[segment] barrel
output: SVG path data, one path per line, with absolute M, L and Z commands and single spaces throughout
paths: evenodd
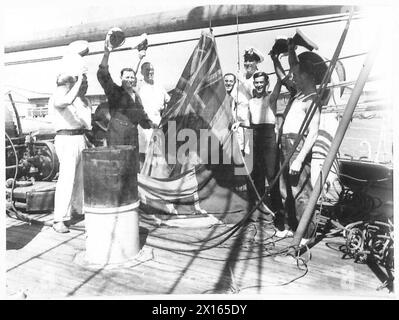
M 140 250 L 139 235 L 139 222 L 138 209 L 139 203 L 137 181 L 137 165 L 138 159 L 136 147 L 121 145 L 122 146 L 100 147 L 83 150 L 83 176 L 85 225 L 87 234 L 85 259 L 88 263 L 95 264 L 123 263 L 135 257 Z

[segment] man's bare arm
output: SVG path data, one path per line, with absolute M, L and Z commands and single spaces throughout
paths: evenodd
M 280 79 L 278 78 L 277 77 L 277 81 L 274 87 L 273 91 L 270 95 L 270 106 L 274 114 L 276 113 L 277 106 L 277 102 L 281 89 L 282 84 Z
M 139 57 L 136 67 L 133 69 L 135 70 L 135 74 L 137 75 L 139 68 L 143 58 L 146 56 L 146 50 L 142 50 L 138 52 L 138 59 Z
M 104 52 L 100 65 L 105 68 L 109 67 L 108 66 L 108 63 L 109 59 L 110 51 L 106 45 L 104 47 Z
M 57 88 L 55 93 L 54 96 L 54 107 L 59 108 L 64 108 L 73 103 L 77 96 L 83 79 L 83 74 L 80 74 L 77 80 L 69 92 L 65 93 L 60 90 L 62 88 Z
M 281 89 L 281 85 L 284 85 L 287 89 L 292 95 L 296 93 L 295 85 L 294 85 L 292 81 L 289 80 L 289 75 L 286 75 L 286 74 L 277 55 L 271 52 L 270 53 L 271 59 L 272 59 L 276 75 L 278 80 L 280 80 L 280 88 L 278 94 L 280 93 Z M 278 97 L 277 95 L 276 100 L 277 102 Z
M 115 85 L 113 80 L 109 72 L 109 58 L 111 50 L 110 51 L 107 41 L 107 39 L 104 43 L 104 53 L 100 64 L 97 73 L 97 78 L 107 97 L 112 94 L 114 86 Z
M 280 81 L 281 80 L 284 79 L 286 75 L 285 72 L 277 55 L 271 52 L 268 54 L 270 54 L 274 67 L 276 75 Z
M 295 68 L 299 68 L 299 61 L 295 51 L 295 45 L 292 38 L 288 38 L 288 60 L 290 67 L 291 71 L 292 70 Z

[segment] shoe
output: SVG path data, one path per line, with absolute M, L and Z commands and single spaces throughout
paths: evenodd
M 53 224 L 53 228 L 56 232 L 61 233 L 66 233 L 70 232 L 69 228 L 64 224 L 64 222 L 60 221 L 62 222 L 56 222 Z
M 290 230 L 284 229 L 286 230 L 277 230 L 275 234 L 276 237 L 280 238 L 293 237 L 294 235 L 292 231 Z
M 76 224 L 85 219 L 85 216 L 82 214 L 78 214 L 80 215 L 72 215 L 72 216 L 71 220 L 67 221 L 64 221 L 64 224 L 68 227 L 69 227 Z
M 265 222 L 272 223 L 274 220 L 274 216 L 270 214 L 263 214 L 259 216 L 258 219 L 262 221 L 267 221 Z
M 302 238 L 300 242 L 300 247 L 306 246 L 310 241 L 310 239 Z

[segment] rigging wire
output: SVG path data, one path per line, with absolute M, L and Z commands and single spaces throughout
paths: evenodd
M 15 89 L 24 91 L 41 95 L 51 95 L 51 93 L 47 93 L 35 91 L 33 90 L 20 87 L 12 85 L 9 85 L 5 84 L 5 86 L 10 87 Z M 29 98 L 18 92 L 14 90 L 9 90 L 20 95 L 24 97 L 25 98 Z
M 326 18 L 314 19 L 301 22 L 296 22 L 266 27 L 250 29 L 239 32 L 239 34 L 247 34 L 268 31 L 284 29 L 298 27 L 308 26 L 345 21 L 347 19 L 338 19 L 335 17 L 328 17 Z M 5 62 L 4 65 L 7 66 L 40 62 L 53 61 L 62 59 L 62 56 L 54 56 L 50 57 L 31 59 L 24 60 Z M 192 38 L 180 40 L 164 42 L 153 44 L 149 44 L 148 47 L 154 47 L 182 43 L 192 41 L 196 41 L 199 39 L 197 38 Z M 231 36 L 236 35 L 236 32 L 215 35 L 215 38 Z M 133 49 L 130 47 L 126 47 L 124 48 L 118 48 L 114 50 L 115 52 L 131 50 Z M 103 50 L 100 51 L 90 52 L 89 51 L 88 56 L 93 55 L 103 54 Z M 353 17 L 354 20 L 362 19 L 362 17 Z M 344 17 L 347 15 L 343 15 L 338 17 L 339 18 Z M 329 20 L 334 19 L 336 20 Z
M 351 80 L 353 81 L 344 81 L 346 82 L 332 84 L 328 84 L 328 88 L 333 88 L 341 86 L 349 86 L 355 84 L 356 80 Z M 49 93 L 38 92 L 36 91 L 20 87 L 16 87 L 11 85 L 5 85 L 29 92 L 37 94 L 46 95 L 52 95 Z M 364 53 L 355 54 L 347 56 L 339 57 L 339 60 L 342 60 L 351 58 L 356 57 L 363 56 L 367 54 L 367 52 L 362 52 Z M 367 80 L 369 81 L 376 81 L 380 79 L 381 77 L 379 76 L 375 76 L 377 77 L 372 77 Z M 33 104 L 35 103 L 23 101 L 15 101 L 16 103 L 27 104 Z M 240 69 L 240 61 L 237 62 L 238 68 L 239 71 Z M 275 74 L 275 72 L 271 72 L 266 74 L 271 75 Z M 287 92 L 282 92 L 284 93 L 280 93 L 283 95 L 287 94 Z M 331 60 L 325 60 L 325 62 L 331 62 Z M 289 71 L 289 69 L 285 69 L 284 71 Z M 14 92 L 16 91 L 10 90 Z M 328 105 L 326 108 L 329 107 Z M 239 52 L 238 55 L 239 57 Z M 344 106 L 346 105 L 341 105 Z
M 239 33 L 239 29 L 238 10 L 238 5 L 236 5 L 236 32 L 237 52 L 237 74 L 241 73 L 240 72 L 240 50 Z M 236 104 L 235 108 L 235 112 L 236 118 L 237 120 L 238 112 L 238 102 L 239 84 L 240 80 L 238 76 L 236 78 L 236 99 L 235 104 Z

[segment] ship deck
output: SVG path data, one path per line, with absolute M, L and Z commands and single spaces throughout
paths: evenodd
M 218 246 L 216 242 L 222 238 L 207 241 L 206 238 L 220 234 L 231 226 L 223 224 L 211 227 L 207 226 L 196 226 L 193 222 L 190 227 L 173 227 L 157 224 L 154 219 L 140 218 L 140 239 L 141 251 L 135 258 L 122 264 L 101 266 L 89 265 L 84 258 L 86 242 L 86 234 L 83 220 L 72 226 L 70 233 L 62 234 L 56 233 L 49 225 L 31 224 L 7 217 L 6 244 L 6 267 L 7 295 L 12 298 L 18 298 L 23 291 L 27 299 L 50 299 L 106 297 L 130 297 L 136 300 L 145 295 L 223 294 L 233 298 L 254 297 L 264 299 L 280 296 L 289 297 L 340 297 L 347 296 L 355 298 L 394 298 L 387 288 L 381 288 L 387 276 L 378 264 L 358 263 L 344 253 L 345 242 L 342 236 L 330 237 L 318 236 L 313 244 L 301 255 L 299 260 L 279 254 L 279 250 L 286 248 L 291 242 L 291 238 L 281 239 L 275 237 L 273 228 L 266 221 L 250 223 Z M 35 214 L 31 217 L 42 222 L 52 222 L 52 214 Z M 214 248 L 206 249 L 214 243 Z

